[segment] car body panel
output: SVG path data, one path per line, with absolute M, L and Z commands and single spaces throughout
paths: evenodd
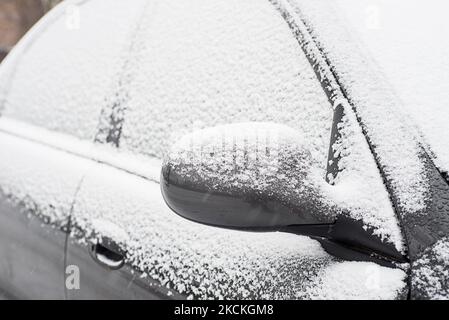
M 72 300 L 99 299 L 137 300 L 180 299 L 186 298 L 166 288 L 161 286 L 159 282 L 148 278 L 145 274 L 138 271 L 131 265 L 127 264 L 118 270 L 112 270 L 100 264 L 94 259 L 90 253 L 90 247 L 94 241 L 99 241 L 99 239 L 92 238 L 88 240 L 84 239 L 81 241 L 75 237 L 69 239 L 67 250 L 67 266 L 71 265 L 76 266 L 79 273 L 79 287 L 75 288 L 70 288 L 66 290 L 67 298 Z
M 0 209 L 0 250 L 2 255 L 1 270 L 0 274 L 2 289 L 14 298 L 56 298 L 60 299 L 64 298 L 64 255 L 67 226 L 76 191 L 88 162 L 73 157 L 69 154 L 41 144 L 0 131 L 0 147 L 1 151 L 0 162 L 0 190 L 1 194 Z
M 0 256 L 0 287 L 4 293 L 5 298 L 12 299 L 64 299 L 64 262 L 66 233 L 45 223 L 31 213 L 27 213 L 24 207 L 19 204 L 15 204 L 3 195 L 0 198 Z
M 358 297 L 392 299 L 403 296 L 406 291 L 405 274 L 402 270 L 382 267 L 374 263 L 341 261 L 327 254 L 316 241 L 306 237 L 279 233 L 257 233 L 228 230 L 206 226 L 183 219 L 171 211 L 163 200 L 158 183 L 103 164 L 99 164 L 86 175 L 78 194 L 72 217 L 72 233 L 77 234 L 77 228 L 86 240 L 110 239 L 126 253 L 127 265 L 144 273 L 173 292 L 192 298 L 235 298 L 310 299 L 341 298 L 354 299 Z M 372 276 L 378 281 L 373 287 L 366 286 Z M 76 258 L 69 263 L 77 264 Z

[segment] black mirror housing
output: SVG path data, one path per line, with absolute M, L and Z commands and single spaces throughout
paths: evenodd
M 318 195 L 311 179 L 312 162 L 310 153 L 302 142 L 302 137 L 294 130 L 286 126 L 270 123 L 239 123 L 201 130 L 183 137 L 172 149 L 164 161 L 161 177 L 161 187 L 165 201 L 172 210 L 188 219 L 210 225 L 235 228 L 275 228 L 295 224 L 310 224 L 329 223 L 334 219 L 317 199 Z

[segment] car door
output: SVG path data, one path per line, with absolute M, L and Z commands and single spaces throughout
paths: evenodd
M 65 232 L 55 228 L 50 224 L 45 223 L 32 213 L 26 214 L 23 206 L 15 204 L 3 194 L 0 198 L 0 253 L 2 257 L 0 264 L 0 286 L 3 298 L 8 299 L 64 299 L 64 245 L 66 236 Z
M 97 163 L 89 171 L 85 177 L 80 189 L 73 209 L 71 233 L 67 243 L 66 262 L 66 270 L 76 270 L 77 274 L 76 285 L 67 289 L 67 298 L 72 299 L 149 299 L 186 298 L 176 292 L 167 288 L 147 274 L 144 268 L 140 268 L 132 259 L 128 234 L 129 230 L 125 229 L 122 224 L 109 217 L 101 216 L 105 209 L 117 213 L 121 211 L 121 207 L 125 202 L 130 208 L 142 206 L 142 200 L 132 186 L 122 184 L 127 180 L 142 180 L 118 168 L 111 167 L 110 165 Z M 129 220 L 134 220 L 132 210 L 125 210 L 122 215 L 127 215 Z M 109 201 L 111 196 L 124 201 L 114 202 Z M 156 191 L 153 186 L 146 191 L 151 194 Z M 149 185 L 158 185 L 153 182 L 148 182 Z
M 2 116 L 0 122 L 0 255 L 0 287 L 5 296 L 9 298 L 34 299 L 64 299 L 64 250 L 70 212 L 79 183 L 88 163 L 68 153 L 45 145 L 46 141 L 41 129 L 25 123 L 20 124 L 16 121 Z
M 144 160 L 141 167 L 146 164 L 146 172 L 133 173 L 110 164 L 98 164 L 87 173 L 79 190 L 72 214 L 72 232 L 67 248 L 67 268 L 78 272 L 78 285 L 68 289 L 68 297 L 72 299 L 104 299 L 108 298 L 129 299 L 190 298 L 228 298 L 327 299 L 389 299 L 404 298 L 407 292 L 406 273 L 400 269 L 383 267 L 372 262 L 359 262 L 343 261 L 328 254 L 317 241 L 305 237 L 279 233 L 256 233 L 235 231 L 206 226 L 183 219 L 171 211 L 163 200 L 157 178 L 150 170 L 151 163 Z M 158 173 L 159 165 L 153 170 Z

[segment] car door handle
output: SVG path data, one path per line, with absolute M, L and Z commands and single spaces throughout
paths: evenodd
M 114 245 L 113 243 L 109 243 L 105 242 L 106 243 L 101 243 L 93 244 L 90 248 L 90 253 L 92 257 L 96 262 L 105 267 L 114 270 L 121 268 L 124 264 L 125 260 L 125 254 L 119 250 L 118 246 Z

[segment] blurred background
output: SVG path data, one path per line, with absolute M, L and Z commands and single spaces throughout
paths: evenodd
M 24 34 L 48 11 L 58 3 L 63 0 L 0 0 L 0 63 L 11 49 Z

